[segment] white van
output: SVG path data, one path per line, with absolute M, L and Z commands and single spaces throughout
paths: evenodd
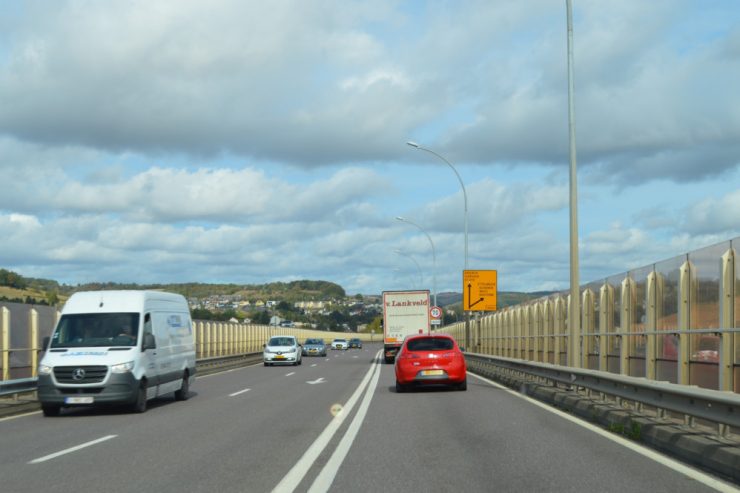
M 43 342 L 46 352 L 39 366 L 38 377 L 38 398 L 45 416 L 57 415 L 62 407 L 114 404 L 126 404 L 135 412 L 145 412 L 148 400 L 172 392 L 177 400 L 186 400 L 196 372 L 194 339 L 190 314 L 185 297 L 176 294 L 152 291 L 96 291 L 74 293 L 66 303 L 59 321 L 49 341 Z

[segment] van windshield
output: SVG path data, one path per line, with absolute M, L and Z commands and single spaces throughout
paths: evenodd
M 139 326 L 139 313 L 103 313 L 101 314 L 71 314 L 63 315 L 52 337 L 50 348 L 62 348 L 116 346 L 136 346 Z

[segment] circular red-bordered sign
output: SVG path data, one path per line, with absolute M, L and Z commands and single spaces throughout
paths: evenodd
M 434 306 L 430 308 L 430 316 L 432 319 L 437 320 L 441 319 L 443 314 L 441 308 L 436 306 Z

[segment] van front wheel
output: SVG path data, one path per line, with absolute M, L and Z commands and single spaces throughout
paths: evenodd
M 175 391 L 175 399 L 179 401 L 183 401 L 189 399 L 189 376 L 187 370 L 183 376 L 182 384 L 180 390 Z
M 52 405 L 41 405 L 42 409 L 43 415 L 49 417 L 58 416 L 60 413 L 60 406 Z
M 147 410 L 146 382 L 142 381 L 137 391 L 136 399 L 132 407 L 132 411 L 136 413 L 143 413 Z

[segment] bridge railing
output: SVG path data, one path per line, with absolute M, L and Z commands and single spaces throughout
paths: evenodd
M 622 375 L 740 393 L 740 268 L 737 254 L 740 238 L 730 240 L 581 286 L 581 325 L 578 329 L 580 353 L 576 355 L 577 367 Z M 453 335 L 461 346 L 466 346 L 466 333 L 470 339 L 466 351 L 489 355 L 566 366 L 568 346 L 570 298 L 568 292 L 559 292 L 471 320 L 468 331 L 462 321 L 439 330 Z
M 43 352 L 42 343 L 44 337 L 50 336 L 61 314 L 55 308 L 17 303 L 4 303 L 0 308 L 0 390 L 14 389 L 16 385 L 24 385 L 31 379 L 35 379 L 40 358 Z M 323 338 L 327 344 L 335 337 L 358 338 L 366 342 L 382 339 L 382 334 L 331 332 L 309 329 L 225 322 L 193 320 L 193 327 L 196 349 L 196 359 L 221 358 L 259 352 L 272 335 L 294 335 L 302 343 L 309 338 Z
M 293 335 L 302 343 L 309 338 L 322 338 L 328 344 L 335 338 L 358 338 L 364 342 L 382 341 L 382 334 L 335 332 L 322 331 L 310 329 L 250 324 L 245 324 L 226 322 L 194 321 L 194 329 L 196 341 L 196 355 L 197 359 L 232 355 L 262 351 L 262 345 L 275 335 Z
M 717 435 L 726 437 L 731 430 L 740 431 L 740 395 L 730 392 L 724 392 L 621 375 L 593 370 L 568 367 L 516 359 L 470 353 L 466 353 L 469 371 L 496 379 L 527 393 L 542 397 L 554 397 L 553 393 L 545 389 L 562 388 L 567 389 L 569 398 L 579 394 L 597 403 L 614 403 L 619 410 L 633 409 L 644 415 L 651 415 L 663 419 L 671 415 L 694 427 L 698 418 L 705 424 L 715 424 Z M 594 413 L 594 408 L 587 405 L 580 409 L 590 409 Z

